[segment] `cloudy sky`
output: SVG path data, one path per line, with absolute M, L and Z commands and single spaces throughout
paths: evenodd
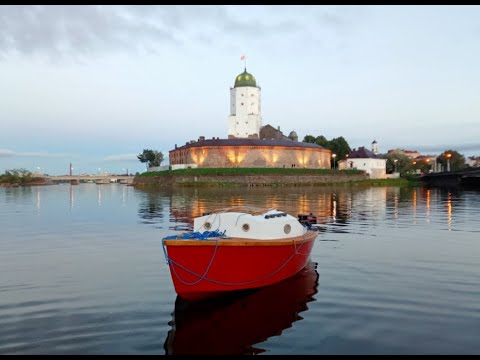
M 50 174 L 67 174 L 71 162 L 75 173 L 144 171 L 144 166 L 135 157 L 146 148 L 160 150 L 166 155 L 176 144 L 181 145 L 200 136 L 226 138 L 228 129 L 229 91 L 237 74 L 243 71 L 242 55 L 247 55 L 247 67 L 262 88 L 262 115 L 264 124 L 279 126 L 286 134 L 295 129 L 301 140 L 306 134 L 331 138 L 343 136 L 352 147 L 368 146 L 376 139 L 382 153 L 393 148 L 406 148 L 430 155 L 451 148 L 467 155 L 480 155 L 480 6 L 34 6 L 25 6 L 0 6 L 0 173 L 13 168 L 39 169 Z

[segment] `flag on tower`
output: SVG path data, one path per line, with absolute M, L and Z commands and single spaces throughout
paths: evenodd
M 244 55 L 242 55 L 241 58 L 241 60 L 245 60 L 246 56 Z

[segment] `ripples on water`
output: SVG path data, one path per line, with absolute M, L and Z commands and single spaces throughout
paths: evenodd
M 0 188 L 0 354 L 348 354 L 480 354 L 480 221 L 480 192 L 446 189 L 379 187 L 214 188 L 143 191 L 119 184 L 106 185 L 83 184 L 9 189 Z M 275 207 L 292 214 L 315 212 L 321 227 L 313 252 L 311 265 L 297 276 L 275 286 L 203 303 L 188 303 L 176 297 L 160 242 L 164 236 L 192 229 L 193 218 L 210 209 L 237 206 Z

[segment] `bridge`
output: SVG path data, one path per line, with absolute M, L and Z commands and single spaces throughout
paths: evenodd
M 72 184 L 77 184 L 81 182 L 94 182 L 98 184 L 120 183 L 125 184 L 133 184 L 134 176 L 121 175 L 107 174 L 102 174 L 98 175 L 73 175 L 51 176 L 44 176 L 45 181 L 48 182 L 58 183 L 59 182 L 69 182 Z
M 480 168 L 473 168 L 475 169 L 462 170 L 450 172 L 444 172 L 424 174 L 420 178 L 425 184 L 433 186 L 440 186 L 455 187 L 459 186 L 470 187 L 475 187 L 480 188 Z

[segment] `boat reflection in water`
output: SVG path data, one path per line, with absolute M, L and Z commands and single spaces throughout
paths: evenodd
M 310 261 L 305 268 L 295 275 L 276 284 L 266 287 L 218 297 L 199 302 L 189 302 L 177 296 L 172 321 L 168 323 L 173 327 L 169 332 L 164 347 L 167 355 L 182 354 L 225 354 L 230 355 L 257 354 L 266 351 L 252 346 L 274 336 L 278 336 L 294 322 L 303 319 L 298 313 L 308 310 L 307 303 L 315 300 L 314 296 L 317 292 L 319 275 L 316 269 L 317 264 Z

